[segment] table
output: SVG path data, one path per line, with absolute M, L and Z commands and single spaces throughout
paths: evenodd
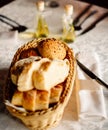
M 101 77 L 104 81 L 108 83 L 108 42 L 108 17 L 107 17 L 101 21 L 97 24 L 95 28 L 88 32 L 83 35 L 77 37 L 73 45 L 76 45 L 80 51 L 95 51 L 98 55 L 100 59 L 101 63 L 101 67 L 102 77 Z M 15 1 L 14 1 L 8 5 L 4 6 L 5 7 L 0 8 L 0 14 L 3 14 L 15 20 L 16 18 L 17 20 L 17 22 L 22 23 L 20 24 L 25 25 L 29 28 L 35 28 L 36 24 L 35 22 L 36 14 L 35 0 L 17 0 Z M 2 97 L 3 87 L 9 65 L 10 64 L 7 64 L 7 68 L 0 68 L 0 94 L 1 92 L 0 101 L 0 130 L 10 130 L 10 125 L 11 126 L 13 126 L 11 129 L 11 130 L 18 129 L 22 130 L 26 129 L 22 124 L 18 124 L 16 118 L 13 123 L 13 119 L 11 119 L 10 115 L 7 117 L 4 114 L 3 98 Z M 49 8 L 49 7 L 46 9 L 53 11 L 53 16 L 48 19 L 48 23 L 52 34 L 57 34 L 61 33 L 62 26 L 61 23 L 61 17 L 63 13 L 63 6 L 68 2 L 65 0 L 60 0 L 62 1 L 58 1 L 60 5 L 60 7 L 56 8 Z M 86 21 L 84 23 L 82 26 L 83 30 L 89 25 L 93 23 L 94 21 L 104 13 L 108 11 L 107 9 L 93 5 L 92 6 L 88 12 L 88 13 L 93 10 L 97 10 L 98 12 L 92 17 Z M 75 19 L 82 10 L 87 6 L 88 6 L 88 3 L 81 2 L 77 1 L 70 0 L 69 3 L 72 3 L 74 7 L 74 14 L 73 18 Z M 0 24 L 0 33 L 4 31 L 8 31 L 10 29 L 7 27 L 8 26 L 1 23 Z M 105 89 L 104 91 L 106 104 L 107 105 L 106 107 L 108 108 L 108 93 Z M 108 127 L 108 122 L 107 120 L 105 124 L 102 129 L 102 130 L 106 130 Z M 27 41 L 20 38 L 19 37 L 19 41 L 20 45 Z M 87 12 L 83 18 L 82 16 L 80 20 L 83 20 L 84 17 L 87 16 Z M 81 33 L 81 30 L 80 32 L 76 32 L 77 34 Z M 14 128 L 15 125 L 18 128 Z M 6 118 L 7 119 L 9 120 L 7 122 Z

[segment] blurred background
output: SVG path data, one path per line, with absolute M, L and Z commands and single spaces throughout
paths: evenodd
M 70 3 L 73 1 L 82 1 L 93 4 L 106 8 L 108 8 L 108 0 L 63 0 L 64 1 L 66 1 L 64 2 L 62 3 L 66 3 L 65 2 L 67 3 L 67 2 Z M 1 7 L 13 1 L 16 1 L 14 0 L 0 0 L 0 7 Z M 56 2 L 61 3 L 62 1 L 62 0 L 43 0 L 46 1 L 58 1 Z M 38 0 L 26 0 L 29 2 L 35 2 Z
M 82 1 L 93 4 L 106 8 L 108 8 L 108 0 L 80 0 L 78 1 Z

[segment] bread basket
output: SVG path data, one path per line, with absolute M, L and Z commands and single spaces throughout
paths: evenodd
M 66 45 L 68 44 L 66 44 L 61 41 L 61 44 L 64 44 L 66 51 L 66 58 L 69 60 L 70 66 L 69 74 L 65 82 L 65 86 L 59 101 L 58 103 L 51 107 L 49 107 L 49 109 L 32 112 L 24 112 L 17 110 L 14 108 L 10 106 L 6 105 L 6 107 L 10 113 L 14 116 L 18 118 L 31 130 L 46 130 L 52 127 L 57 125 L 60 121 L 62 118 L 63 113 L 66 106 L 68 102 L 73 89 L 75 77 L 76 71 L 76 63 L 74 57 L 73 51 Z M 15 54 L 12 61 L 10 66 L 7 80 L 6 85 L 4 89 L 4 100 L 6 100 L 10 101 L 11 98 L 13 93 L 14 89 L 16 89 L 14 85 L 12 83 L 10 76 L 11 67 L 15 64 L 15 62 L 19 60 L 20 55 L 22 51 L 32 48 L 36 49 L 38 44 L 41 41 L 35 39 L 25 44 L 18 49 Z

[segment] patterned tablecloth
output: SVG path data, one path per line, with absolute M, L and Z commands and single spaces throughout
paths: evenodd
M 77 36 L 75 42 L 68 45 L 74 48 L 77 48 L 81 53 L 82 51 L 89 52 L 87 51 L 96 52 L 98 56 L 100 61 L 101 71 L 101 77 L 104 81 L 108 83 L 108 17 L 105 18 L 105 19 L 98 23 L 96 27 L 87 33 L 83 35 L 79 36 Z M 5 86 L 5 81 L 10 63 L 11 60 L 14 53 L 19 46 L 28 41 L 28 39 L 22 39 L 17 32 L 15 32 L 14 37 L 18 36 L 15 39 L 15 43 L 11 43 L 6 45 L 2 43 L 3 42 L 3 36 L 2 38 L 2 42 L 1 41 L 1 34 L 5 33 L 5 32 L 9 33 L 10 28 L 6 25 L 4 23 L 0 22 L 0 72 L 0 130 L 20 130 L 26 130 L 26 128 L 21 124 L 17 123 L 17 119 L 13 122 L 10 116 L 6 116 L 4 113 L 3 96 L 2 98 L 3 88 L 4 84 Z M 36 9 L 35 4 L 36 0 L 17 0 L 1 8 L 0 9 L 0 14 L 3 14 L 15 20 L 23 25 L 26 25 L 29 29 L 33 30 L 34 29 L 36 25 L 35 21 L 36 15 Z M 47 18 L 50 14 L 50 19 L 48 18 L 47 20 L 50 30 L 51 34 L 60 34 L 62 29 L 61 18 L 61 17 L 63 13 L 63 5 L 68 2 L 66 0 L 62 0 L 58 2 L 62 5 L 57 8 L 47 8 Z M 83 28 L 87 27 L 87 25 L 92 23 L 97 17 L 107 10 L 94 6 L 91 10 L 95 9 L 94 8 L 98 10 L 98 13 L 93 17 L 89 19 L 83 24 Z M 70 0 L 69 3 L 73 3 L 74 6 L 75 4 L 75 8 L 74 19 L 78 13 L 79 9 L 80 6 L 81 10 L 83 7 L 81 3 L 81 5 L 77 3 L 77 0 L 74 4 L 74 2 Z M 106 102 L 106 106 L 108 110 L 108 92 L 106 90 L 104 91 Z M 102 130 L 106 130 L 108 127 L 108 121 L 106 121 L 106 122 L 102 128 Z M 88 4 L 83 3 L 84 6 Z M 5 43 L 6 38 L 5 36 L 4 41 Z M 12 38 L 11 40 L 8 42 L 11 42 Z M 11 52 L 11 53 L 8 52 L 12 51 Z M 78 33 L 80 32 L 75 32 Z M 88 61 L 89 63 L 89 58 Z

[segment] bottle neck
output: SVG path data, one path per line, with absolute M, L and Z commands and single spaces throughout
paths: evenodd
M 70 15 L 69 13 L 68 16 L 66 12 L 63 16 L 63 22 L 68 24 L 72 24 L 73 22 L 72 14 Z

